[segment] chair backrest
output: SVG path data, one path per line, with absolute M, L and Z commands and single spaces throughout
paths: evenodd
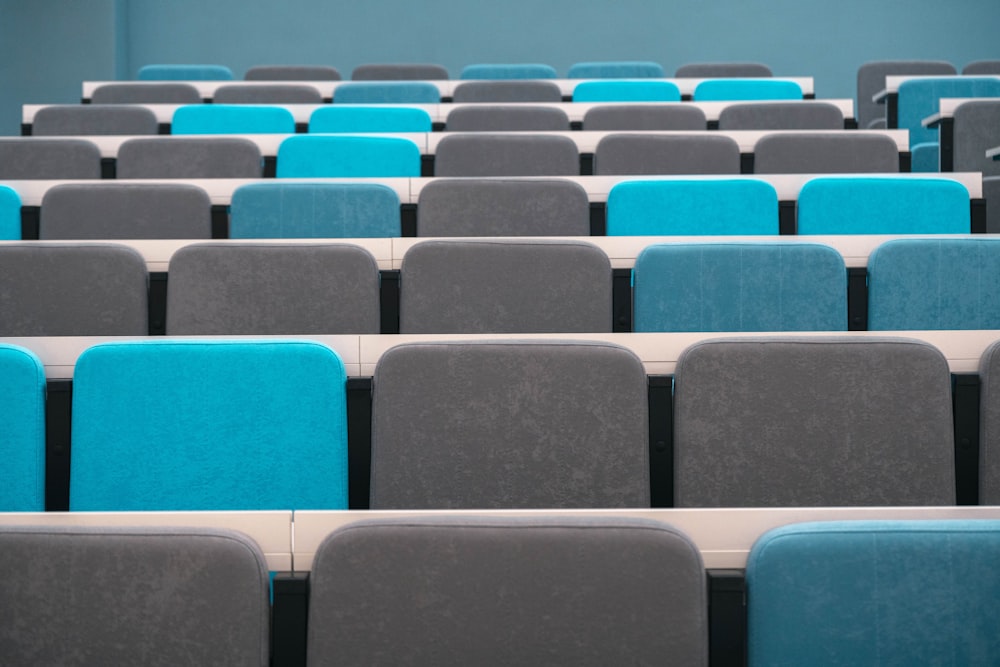
M 573 102 L 681 102 L 680 90 L 675 83 L 667 81 L 629 80 L 587 81 L 576 85 L 573 91 Z
M 104 182 L 91 184 L 61 184 L 48 189 L 43 197 L 39 225 L 39 238 L 45 240 L 98 239 L 207 239 L 212 238 L 211 201 L 206 191 L 192 184 L 150 184 Z
M 558 108 L 526 105 L 508 106 L 486 104 L 471 106 L 457 107 L 450 112 L 447 119 L 446 130 L 453 131 L 570 131 L 570 122 L 566 112 Z
M 144 341 L 99 344 L 82 352 L 75 366 L 73 386 L 70 510 L 77 511 L 347 509 L 346 374 L 339 356 L 324 345 L 301 341 Z
M 379 277 L 378 266 L 370 253 L 362 248 L 345 244 L 271 245 L 229 242 L 220 244 L 193 244 L 182 247 L 171 256 L 167 300 L 166 335 L 377 334 L 380 330 Z
M 633 274 L 633 330 L 640 332 L 666 331 L 847 331 L 847 272 L 842 256 L 833 248 L 817 244 L 765 243 L 720 243 L 688 244 L 648 245 L 636 259 Z
M 737 104 L 729 105 L 720 112 L 718 122 L 720 130 L 835 130 L 844 129 L 844 118 L 842 112 L 836 105 L 824 102 L 799 101 L 797 102 L 768 102 Z
M 234 80 L 234 74 L 228 67 L 220 65 L 155 64 L 140 67 L 136 78 L 143 81 L 196 80 Z
M 818 178 L 807 181 L 800 190 L 798 201 L 797 230 L 799 234 L 968 234 L 971 230 L 969 191 L 960 182 L 941 179 L 910 179 L 886 177 L 844 177 L 840 178 Z
M 519 63 L 517 64 L 475 64 L 464 67 L 460 74 L 460 79 L 475 80 L 501 80 L 524 79 L 557 79 L 556 69 L 546 64 Z
M 437 87 L 431 83 L 416 81 L 388 82 L 351 82 L 342 84 L 335 89 L 333 102 L 340 104 L 396 104 L 400 103 L 423 104 L 436 104 L 440 102 L 440 93 Z
M 674 464 L 675 507 L 883 506 L 910 505 L 954 505 L 956 500 L 950 369 L 943 355 L 930 344 L 904 339 L 796 337 L 792 336 L 710 340 L 695 344 L 681 354 L 675 369 Z
M 233 192 L 230 209 L 230 239 L 264 238 L 374 238 L 397 237 L 401 235 L 399 198 L 394 190 L 380 184 L 369 184 L 260 182 L 241 186 Z
M 604 665 L 618 663 L 625 655 L 639 663 L 673 662 L 689 665 L 708 664 L 708 629 L 704 570 L 699 552 L 687 537 L 664 523 L 625 519 L 546 519 L 420 519 L 404 522 L 356 522 L 333 533 L 319 546 L 311 575 L 307 662 L 314 667 L 342 664 L 374 664 L 403 655 L 418 664 L 543 664 Z M 484 605 L 485 589 L 504 591 Z
M 233 84 L 221 85 L 215 91 L 213 98 L 214 104 L 318 104 L 323 102 L 322 95 L 317 89 L 311 86 L 279 83 L 271 85 L 255 85 Z
M 1000 392 L 997 388 L 997 384 L 1000 379 L 1000 344 L 994 342 L 984 351 L 979 363 L 980 395 L 979 468 L 979 503 L 983 505 L 1000 505 L 1000 458 L 997 453 L 1000 442 Z
M 670 135 L 612 134 L 601 139 L 594 152 L 593 169 L 596 175 L 649 175 L 740 174 L 740 148 L 735 140 L 727 136 L 690 135 Z
M 963 67 L 962 71 L 962 75 L 1000 75 L 1000 59 L 995 60 L 982 60 L 970 62 Z
M 43 107 L 37 111 L 32 123 L 32 136 L 129 135 L 148 135 L 157 134 L 159 128 L 156 115 L 146 107 L 91 105 L 56 105 Z
M 562 94 L 560 88 L 554 83 L 549 81 L 529 80 L 481 80 L 479 81 L 467 81 L 459 84 L 454 88 L 452 98 L 455 103 L 540 102 L 551 102 L 556 103 L 562 101 Z
M 46 444 L 45 411 L 46 379 L 41 361 L 29 350 L 9 344 L 0 344 L 0 402 L 4 407 L 4 421 L 0 429 L 0 454 L 4 462 L 4 482 L 0 487 L 0 512 L 20 511 L 40 512 L 45 510 L 45 458 Z
M 981 172 L 985 175 L 1000 176 L 1000 161 L 985 158 L 985 151 L 1000 144 L 1000 100 L 976 100 L 962 103 L 955 109 L 953 117 L 953 171 Z M 994 205 L 1000 209 L 1000 201 Z M 988 198 L 988 210 L 991 203 Z
M 965 238 L 961 239 L 899 239 L 886 242 L 875 249 L 868 258 L 869 306 L 868 326 L 870 330 L 1000 329 L 1000 291 L 994 288 L 1000 279 L 1000 241 L 989 238 Z
M 575 176 L 580 174 L 579 152 L 574 141 L 566 136 L 472 133 L 456 134 L 443 137 L 437 147 L 435 157 L 435 175 L 472 177 L 483 176 Z
M 169 178 L 261 178 L 263 171 L 263 161 L 258 145 L 244 137 L 151 137 L 128 139 L 119 146 L 117 161 L 117 179 L 144 178 L 148 179 Z
M 143 336 L 148 335 L 147 271 L 145 262 L 139 253 L 127 247 L 111 245 L 66 245 L 29 243 L 0 245 L 0 336 L 9 337 L 37 336 L 77 336 L 120 335 Z
M 97 179 L 101 177 L 101 155 L 98 146 L 88 140 L 64 138 L 15 137 L 0 137 L 0 179 L 13 180 L 22 180 Z
M 773 76 L 771 68 L 762 63 L 746 62 L 704 62 L 702 63 L 688 63 L 677 68 L 674 75 L 677 78 L 711 78 L 728 77 L 732 78 L 769 77 Z
M 863 134 L 839 131 L 835 132 L 807 132 L 787 133 L 777 132 L 764 135 L 756 143 L 754 149 L 754 173 L 899 173 L 899 153 L 897 145 L 891 137 L 877 134 Z
M 318 108 L 311 113 L 309 121 L 309 131 L 315 133 L 368 133 L 372 132 L 383 133 L 430 132 L 433 128 L 431 117 L 425 110 L 413 107 L 361 106 L 341 106 L 329 105 Z
M 359 65 L 352 72 L 351 79 L 357 81 L 373 81 L 377 80 L 390 81 L 417 80 L 449 80 L 449 74 L 446 68 L 437 64 L 403 63 L 376 63 Z
M 753 545 L 747 564 L 748 664 L 880 664 L 890 655 L 897 664 L 988 664 L 1000 650 L 1000 635 L 993 631 L 1000 595 L 1000 579 L 995 564 L 1000 552 L 1000 522 L 985 520 L 925 520 L 917 521 L 866 521 L 793 524 L 767 532 Z
M 244 80 L 251 81 L 304 81 L 308 80 L 321 81 L 338 81 L 342 79 L 342 75 L 336 67 L 324 65 L 257 65 L 247 69 L 244 76 Z
M 879 104 L 873 101 L 874 95 L 886 88 L 886 76 L 895 75 L 956 75 L 956 68 L 950 62 L 926 60 L 907 60 L 891 61 L 874 61 L 863 64 L 857 71 L 857 81 L 856 113 L 859 127 L 865 129 L 880 125 L 884 128 L 885 116 L 885 104 Z
M 976 97 L 1000 97 L 1000 77 L 969 77 L 956 76 L 907 80 L 900 84 L 898 94 L 898 128 L 909 130 L 910 147 L 926 142 L 938 142 L 938 128 L 923 127 L 923 119 L 939 112 L 939 99 L 949 97 L 955 98 Z
M 276 177 L 415 177 L 421 174 L 421 159 L 420 150 L 416 144 L 406 139 L 391 137 L 377 137 L 303 135 L 286 138 L 278 147 Z
M 764 100 L 800 100 L 804 98 L 800 85 L 792 81 L 780 80 L 770 80 L 766 78 L 748 80 L 740 79 L 710 79 L 700 82 L 695 88 L 693 95 L 694 101 Z
M 196 87 L 187 83 L 170 83 L 166 82 L 153 84 L 128 82 L 104 84 L 96 87 L 91 94 L 91 104 L 147 104 L 158 103 L 181 104 L 196 104 L 202 102 L 202 98 Z
M 425 186 L 420 192 L 417 213 L 417 235 L 429 237 L 473 236 L 590 236 L 589 199 L 583 187 L 573 181 L 545 179 L 511 180 L 489 178 L 485 179 L 436 179 Z
M 171 133 L 175 135 L 210 134 L 263 134 L 267 133 L 286 134 L 295 133 L 295 118 L 288 109 L 276 106 L 249 106 L 223 104 L 181 106 L 174 111 L 171 123 Z
M 641 61 L 609 61 L 599 62 L 585 62 L 575 63 L 569 68 L 567 78 L 574 79 L 601 78 L 661 78 L 665 76 L 662 66 L 655 62 Z
M 703 180 L 623 181 L 611 187 L 607 202 L 606 234 L 612 236 L 707 235 L 775 235 L 779 234 L 778 195 L 773 186 L 767 182 L 750 179 L 707 179 Z
M 371 508 L 381 509 L 649 507 L 647 378 L 641 363 L 629 350 L 611 344 L 569 341 L 506 341 L 492 342 L 415 343 L 395 346 L 382 355 L 374 372 L 371 489 Z
M 21 202 L 19 194 L 12 188 L 5 186 L 0 186 L 0 240 L 18 240 L 22 239 Z
M 587 131 L 642 130 L 707 130 L 707 120 L 703 111 L 698 107 L 686 105 L 610 104 L 591 107 L 585 112 L 583 120 L 583 129 Z
M 430 240 L 411 247 L 403 257 L 400 278 L 400 332 L 407 334 L 432 333 L 553 333 L 610 332 L 612 321 L 612 275 L 610 261 L 605 253 L 589 243 L 564 241 Z

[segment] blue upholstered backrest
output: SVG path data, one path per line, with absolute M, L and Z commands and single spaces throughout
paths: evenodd
M 352 82 L 339 85 L 334 92 L 334 102 L 347 104 L 412 103 L 437 104 L 442 98 L 436 85 L 424 82 L 395 82 Z
M 180 106 L 175 110 L 171 123 L 171 134 L 252 134 L 275 133 L 290 134 L 295 132 L 295 118 L 287 108 L 275 106 L 228 105 L 222 104 Z
M 290 137 L 281 142 L 278 150 L 276 173 L 277 177 L 412 177 L 420 175 L 421 160 L 420 151 L 416 144 L 406 139 L 391 137 L 376 137 L 303 135 Z
M 932 77 L 908 80 L 901 83 L 898 90 L 898 128 L 909 130 L 910 147 L 921 143 L 938 141 L 938 128 L 925 128 L 922 124 L 923 119 L 939 112 L 939 102 L 941 98 L 995 97 L 1000 96 L 1000 78 L 992 77 Z
M 759 79 L 752 80 L 736 79 L 714 79 L 703 81 L 696 86 L 693 96 L 694 101 L 760 100 L 788 100 L 803 99 L 803 94 L 801 88 L 797 83 L 790 81 Z
M 749 179 L 628 181 L 616 184 L 609 192 L 607 204 L 607 236 L 635 235 L 775 235 L 779 233 L 778 216 L 778 196 L 773 186 L 767 182 Z
M 232 71 L 227 67 L 219 65 L 192 65 L 170 64 L 156 64 L 143 66 L 138 72 L 137 80 L 233 80 L 234 76 Z
M 556 70 L 551 66 L 544 64 L 527 64 L 475 64 L 467 66 L 461 71 L 459 79 L 476 80 L 539 79 L 552 79 L 557 78 Z
M 666 76 L 662 66 L 658 63 L 646 61 L 610 61 L 606 62 L 581 62 L 572 65 L 568 72 L 568 78 L 572 79 L 595 78 L 661 78 Z
M 22 239 L 21 226 L 21 199 L 16 191 L 6 186 L 0 186 L 0 240 L 18 240 Z
M 432 132 L 432 120 L 429 114 L 420 108 L 374 107 L 350 107 L 326 106 L 317 109 L 309 116 L 309 132 L 319 133 L 357 132 L 361 133 L 378 132 Z
M 0 423 L 0 457 L 3 461 L 3 471 L 0 475 L 0 511 L 45 511 L 45 376 L 41 361 L 28 350 L 12 345 L 0 344 L 0 401 L 4 416 Z
M 995 630 L 1000 607 L 1000 521 L 952 521 L 873 521 L 810 523 L 785 526 L 764 534 L 752 548 L 747 564 L 748 660 L 749 665 L 833 665 L 917 664 L 992 665 L 1000 653 L 1000 634 Z
M 573 101 L 578 102 L 626 102 L 681 101 L 680 89 L 672 82 L 662 81 L 612 80 L 610 81 L 589 81 L 578 84 L 573 91 Z
M 400 236 L 400 201 L 394 190 L 379 184 L 302 183 L 262 182 L 241 186 L 233 192 L 230 211 L 230 238 L 380 238 Z
M 842 331 L 847 329 L 846 270 L 842 256 L 832 248 L 818 244 L 754 243 L 708 243 L 704 244 L 666 244 L 647 246 L 635 261 L 633 298 L 634 304 L 633 327 L 636 332 L 664 331 Z
M 74 379 L 70 505 L 71 510 L 154 510 L 343 509 L 347 507 L 346 377 L 343 363 L 331 349 L 315 343 L 290 341 L 213 342 L 178 341 L 138 341 L 97 345 L 83 352 L 75 367 Z
M 798 234 L 934 234 L 967 233 L 971 232 L 970 195 L 964 185 L 955 181 L 940 179 L 918 179 L 883 177 L 846 177 L 842 178 L 816 178 L 805 183 L 799 193 L 797 226 Z
M 869 330 L 1000 329 L 1000 240 L 989 238 L 963 238 L 959 239 L 899 239 L 883 243 L 870 254 L 868 263 L 869 301 Z

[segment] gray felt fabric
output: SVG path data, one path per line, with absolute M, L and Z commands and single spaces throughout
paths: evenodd
M 681 354 L 675 372 L 675 505 L 682 507 L 867 506 L 922 505 L 954 505 L 955 485 L 950 376 L 947 361 L 934 346 L 907 339 L 766 337 L 754 339 L 716 339 L 693 345 Z
M 256 85 L 228 84 L 217 87 L 213 97 L 213 102 L 217 104 L 319 104 L 323 101 L 321 93 L 315 88 L 311 86 L 287 84 L 279 84 L 269 85 Z
M 375 259 L 364 248 L 342 244 L 278 245 L 230 242 L 222 244 L 194 244 L 179 249 L 170 260 L 166 326 L 168 335 L 309 334 L 378 334 L 380 329 L 379 274 Z
M 148 335 L 147 285 L 148 277 L 145 261 L 139 253 L 127 247 L 108 244 L 67 245 L 24 242 L 0 246 L 0 336 L 49 336 Z
M 767 134 L 757 141 L 754 151 L 754 172 L 774 174 L 809 173 L 899 173 L 899 153 L 895 141 L 888 136 L 840 132 L 820 132 L 782 133 Z
M 258 546 L 247 537 L 234 531 L 160 528 L 112 528 L 60 527 L 40 528 L 4 526 L 0 531 L 0 563 L 10 574 L 0 579 L 0 654 L 8 665 L 231 665 L 235 666 L 268 665 L 269 655 L 268 569 Z
M 446 127 L 447 131 L 570 131 L 569 118 L 562 109 L 551 107 L 533 107 L 528 105 L 510 106 L 485 104 L 455 108 L 448 115 Z
M 561 333 L 610 332 L 612 323 L 612 269 L 606 254 L 596 246 L 582 242 L 512 240 L 508 241 L 484 240 L 478 241 L 432 240 L 412 246 L 403 257 L 400 276 L 400 332 L 408 334 L 427 333 Z
M 245 138 L 229 137 L 194 138 L 180 137 L 150 137 L 125 140 L 119 148 L 117 160 L 117 175 L 118 179 L 141 178 L 260 178 L 264 172 L 260 151 L 256 144 Z
M 772 70 L 766 65 L 761 63 L 745 62 L 708 62 L 704 63 L 691 63 L 679 66 L 673 75 L 678 78 L 707 78 L 730 77 L 772 77 Z
M 36 114 L 32 123 L 32 136 L 126 135 L 153 135 L 158 133 L 158 122 L 154 112 L 147 108 L 138 106 L 81 105 L 54 105 L 41 108 Z
M 1000 176 L 1000 161 L 985 157 L 986 150 L 1000 145 L 1000 100 L 976 100 L 961 103 L 955 110 L 953 118 L 954 137 L 953 172 L 982 172 L 984 176 Z M 990 213 L 989 203 L 986 211 Z M 1000 203 L 995 205 L 1000 209 Z
M 351 79 L 357 81 L 371 80 L 392 81 L 415 80 L 449 80 L 449 74 L 446 68 L 440 65 L 434 64 L 406 63 L 377 63 L 357 66 L 352 72 Z
M 0 179 L 17 180 L 44 179 L 99 179 L 101 175 L 101 156 L 98 147 L 93 143 L 82 139 L 27 137 L 0 137 Z
M 962 75 L 1000 75 L 1000 60 L 981 60 L 971 62 L 965 65 L 962 70 Z
M 983 196 L 987 203 L 987 233 L 996 233 L 1000 232 L 1000 176 L 993 176 L 991 177 L 984 177 L 982 182 L 983 192 Z
M 311 577 L 307 663 L 312 667 L 375 664 L 459 666 L 476 665 L 708 665 L 706 580 L 700 555 L 688 538 L 665 523 L 628 519 L 541 518 L 537 519 L 416 519 L 393 521 L 360 521 L 333 532 L 318 548 Z
M 642 364 L 629 350 L 611 344 L 563 341 L 489 341 L 398 345 L 381 356 L 374 374 L 371 494 L 371 508 L 382 509 L 649 507 L 648 432 L 646 377 Z
M 737 142 L 728 136 L 612 134 L 600 139 L 594 154 L 594 175 L 606 175 L 735 174 L 740 174 L 740 150 Z
M 985 350 L 980 361 L 979 372 L 981 384 L 980 403 L 979 483 L 979 503 L 983 505 L 1000 505 L 1000 385 L 1000 342 L 991 345 Z
M 583 121 L 583 131 L 603 131 L 640 130 L 657 131 L 707 130 L 707 120 L 703 111 L 698 107 L 673 104 L 667 105 L 643 104 L 611 104 L 591 107 L 585 114 Z
M 951 63 L 943 61 L 919 60 L 904 60 L 902 61 L 874 61 L 863 64 L 857 71 L 857 84 L 856 111 L 859 128 L 870 128 L 872 121 L 885 118 L 886 109 L 885 104 L 876 104 L 872 99 L 875 94 L 886 88 L 886 75 L 956 75 L 956 69 Z
M 550 81 L 500 80 L 468 81 L 456 85 L 452 97 L 454 103 L 492 103 L 515 102 L 553 102 L 557 103 L 562 101 L 562 94 L 558 85 Z
M 830 103 L 803 101 L 801 102 L 776 102 L 735 104 L 727 106 L 719 113 L 719 130 L 844 130 L 844 117 L 838 106 Z
M 445 136 L 438 144 L 435 156 L 435 175 L 471 177 L 482 176 L 576 176 L 580 174 L 579 152 L 573 140 L 566 136 L 470 133 Z
M 92 93 L 91 98 L 91 104 L 151 104 L 155 103 L 176 104 L 195 104 L 202 103 L 201 95 L 193 85 L 185 83 L 163 82 L 153 83 L 120 83 L 106 84 L 96 87 Z
M 341 80 L 342 76 L 337 68 L 331 66 L 317 65 L 259 65 L 248 68 L 244 76 L 244 80 L 251 81 L 277 81 L 281 80 L 300 81 L 312 80 L 321 81 L 336 81 Z

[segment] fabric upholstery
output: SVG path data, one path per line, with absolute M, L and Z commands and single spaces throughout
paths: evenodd
M 842 112 L 836 105 L 825 102 L 799 101 L 797 102 L 770 102 L 734 104 L 725 107 L 720 113 L 718 121 L 720 130 L 837 130 L 844 129 L 844 120 Z
M 436 104 L 440 102 L 440 94 L 437 87 L 432 84 L 423 82 L 398 82 L 394 81 L 382 83 L 362 82 L 351 82 L 342 84 L 335 89 L 333 101 L 340 104 L 370 104 L 403 103 Z
M 705 78 L 728 77 L 772 77 L 772 70 L 766 65 L 761 63 L 745 62 L 707 62 L 703 63 L 691 63 L 679 66 L 673 75 L 678 78 Z
M 406 139 L 390 137 L 322 136 L 291 136 L 280 143 L 277 158 L 277 177 L 412 177 L 420 175 L 421 159 L 420 150 L 416 144 Z
M 0 179 L 11 180 L 41 179 L 46 180 L 71 179 L 99 179 L 101 175 L 101 156 L 98 147 L 93 143 L 84 139 L 27 137 L 0 137 Z
M 310 116 L 309 131 L 319 133 L 358 132 L 362 133 L 375 132 L 432 132 L 432 119 L 424 109 L 401 107 L 349 107 L 325 106 L 316 109 Z
M 259 134 L 268 133 L 289 134 L 295 132 L 295 119 L 288 109 L 280 107 L 234 105 L 218 103 L 219 104 L 181 106 L 175 110 L 172 118 L 171 133 L 177 135 L 206 134 Z
M 183 104 L 202 103 L 202 97 L 195 86 L 185 83 L 159 83 L 152 85 L 146 83 L 122 82 L 104 84 L 96 87 L 91 94 L 91 103 L 95 105 L 100 104 L 147 104 L 158 103 Z
M 252 85 L 232 84 L 222 85 L 217 88 L 213 96 L 213 104 L 319 104 L 323 102 L 322 95 L 314 86 L 294 85 L 281 83 L 270 85 Z
M 803 94 L 800 86 L 796 82 L 780 80 L 769 80 L 765 78 L 754 80 L 728 79 L 711 79 L 700 82 L 695 88 L 693 95 L 694 101 L 735 100 L 803 100 Z
M 809 132 L 791 133 L 777 132 L 763 136 L 754 146 L 754 173 L 899 173 L 899 153 L 895 141 L 889 136 L 839 132 L 813 133 Z
M 342 75 L 336 67 L 324 65 L 257 65 L 247 69 L 244 75 L 244 80 L 251 81 L 338 81 L 342 79 Z
M 940 172 L 940 145 L 936 142 L 925 142 L 911 147 L 911 166 L 910 171 L 914 173 L 933 173 Z
M 359 65 L 352 72 L 351 79 L 356 81 L 373 80 L 387 80 L 391 81 L 410 80 L 448 80 L 449 76 L 447 69 L 440 65 L 434 64 L 408 63 L 376 63 Z
M 859 127 L 863 128 L 870 127 L 872 122 L 878 119 L 884 120 L 886 113 L 884 104 L 877 104 L 872 99 L 875 94 L 886 88 L 886 75 L 956 75 L 956 68 L 950 62 L 926 60 L 908 60 L 892 61 L 869 61 L 858 68 L 857 77 L 856 113 Z
M 4 471 L 0 478 L 0 512 L 22 511 L 40 512 L 45 510 L 45 406 L 46 382 L 43 365 L 36 355 L 27 349 L 7 344 L 0 344 L 0 402 L 3 406 L 4 417 L 0 424 L 0 456 L 4 462 Z
M 1000 75 L 1000 60 L 981 60 L 971 62 L 965 65 L 962 70 L 962 75 Z
M 490 104 L 454 108 L 448 115 L 446 129 L 453 131 L 570 131 L 570 122 L 566 112 L 559 108 L 547 107 L 533 107 L 529 105 L 507 106 Z
M 569 68 L 567 78 L 571 79 L 606 78 L 661 78 L 665 76 L 662 66 L 655 62 L 639 61 L 610 61 L 606 62 L 582 62 L 574 64 Z
M 562 101 L 562 94 L 559 86 L 550 81 L 528 80 L 483 80 L 479 81 L 468 81 L 459 84 L 454 88 L 452 98 L 455 103 L 508 102 L 552 102 L 557 103 Z
M 615 102 L 619 101 L 624 102 L 679 102 L 682 98 L 677 84 L 667 81 L 649 81 L 611 80 L 609 81 L 588 81 L 576 85 L 573 91 L 573 102 L 603 102 L 608 101 Z
M 464 67 L 460 74 L 460 79 L 481 80 L 541 79 L 552 79 L 557 78 L 556 70 L 551 66 L 543 64 L 519 64 L 475 64 Z
M 937 142 L 939 134 L 937 128 L 929 128 L 922 126 L 923 119 L 939 112 L 939 102 L 940 98 L 1000 97 L 1000 79 L 993 77 L 944 77 L 936 78 L 916 79 L 905 81 L 899 86 L 898 97 L 898 128 L 909 130 L 910 147 L 926 142 Z
M 0 240 L 18 240 L 22 239 L 21 222 L 21 200 L 16 190 L 6 186 L 0 186 Z
M 144 178 L 152 179 L 163 178 L 261 178 L 263 170 L 262 159 L 259 148 L 254 142 L 242 137 L 151 137 L 130 139 L 123 142 L 119 148 L 117 162 L 117 179 Z
M 993 233 L 1000 232 L 1000 175 L 996 176 L 984 177 L 982 182 L 983 196 L 987 203 L 987 233 Z
M 181 81 L 192 80 L 234 80 L 233 72 L 227 67 L 220 65 L 193 65 L 171 64 L 154 64 L 141 67 L 138 72 L 137 79 L 143 81 L 177 80 Z
M 953 150 L 953 170 L 957 172 L 980 172 L 987 176 L 1000 176 L 1000 161 L 985 158 L 985 151 L 1000 144 L 1000 100 L 976 100 L 962 103 L 955 109 L 953 119 L 954 137 Z M 995 204 L 1000 211 L 1000 203 Z M 986 210 L 989 214 L 990 208 L 989 204 Z
M 594 154 L 594 174 L 599 175 L 653 175 L 740 174 L 740 149 L 735 140 L 727 136 L 696 135 L 692 136 L 675 135 L 610 134 L 599 141 Z
M 984 351 L 979 364 L 980 392 L 980 430 L 979 453 L 979 503 L 983 505 L 1000 505 L 1000 458 L 997 454 L 1000 443 L 1000 390 L 997 385 L 1000 380 L 1000 344 L 994 342 Z
M 38 110 L 32 122 L 32 136 L 111 135 L 148 135 L 157 134 L 159 128 L 156 116 L 150 109 L 144 107 L 91 105 L 58 105 L 46 106 Z
M 470 133 L 466 134 L 452 134 L 443 138 L 437 146 L 435 158 L 435 175 L 471 177 L 488 176 L 575 176 L 580 174 L 579 152 L 573 140 L 565 136 L 536 134 L 531 135 Z
M 707 120 L 703 111 L 695 106 L 675 105 L 655 105 L 643 104 L 631 105 L 623 103 L 597 106 L 591 108 L 584 114 L 583 129 L 587 131 L 630 130 L 707 130 Z

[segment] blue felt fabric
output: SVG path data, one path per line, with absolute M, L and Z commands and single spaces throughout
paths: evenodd
M 171 123 L 171 133 L 176 135 L 207 134 L 259 134 L 272 133 L 291 134 L 296 132 L 294 116 L 287 108 L 275 106 L 237 105 L 213 104 L 209 105 L 193 105 L 181 106 L 175 110 Z
M 460 79 L 473 80 L 502 80 L 525 79 L 552 79 L 557 78 L 557 72 L 553 67 L 543 64 L 532 64 L 477 64 L 466 66 L 460 74 Z
M 752 548 L 747 564 L 748 664 L 776 666 L 837 665 L 994 665 L 1000 653 L 1000 567 L 1000 522 L 989 520 L 945 521 L 873 521 L 810 523 L 785 526 L 764 534 Z
M 914 173 L 934 173 L 940 171 L 939 152 L 939 144 L 936 142 L 925 142 L 911 147 L 911 167 L 910 171 Z
M 383 185 L 367 184 L 261 182 L 241 186 L 233 192 L 230 210 L 230 238 L 383 238 L 401 236 L 400 203 L 395 191 Z
M 286 138 L 280 145 L 277 156 L 276 177 L 420 177 L 421 157 L 418 145 L 406 139 L 391 137 L 372 137 L 303 135 Z
M 12 345 L 0 344 L 0 403 L 3 407 L 0 423 L 0 457 L 4 463 L 0 475 L 0 511 L 45 511 L 45 378 L 43 365 L 31 351 Z
M 842 331 L 847 329 L 846 269 L 841 255 L 834 249 L 819 244 L 753 243 L 663 244 L 646 247 L 636 260 L 633 272 L 633 329 L 638 332 L 667 331 Z
M 573 79 L 600 78 L 661 78 L 666 76 L 662 66 L 658 63 L 646 61 L 610 61 L 608 62 L 584 62 L 573 64 L 568 71 L 568 78 Z
M 969 191 L 961 184 L 952 180 L 930 178 L 924 179 L 881 177 L 814 178 L 803 185 L 799 195 L 798 204 L 797 231 L 800 235 L 817 234 L 968 234 L 971 230 Z
M 19 240 L 22 238 L 21 229 L 21 201 L 17 192 L 11 188 L 4 186 L 0 186 L 0 240 Z
M 309 122 L 309 131 L 315 133 L 338 133 L 342 132 L 377 133 L 393 132 L 397 133 L 416 132 L 432 132 L 432 119 L 425 110 L 417 108 L 373 107 L 349 107 L 327 106 L 316 109 L 311 115 Z
M 573 92 L 573 101 L 578 102 L 654 102 L 658 101 L 667 102 L 681 101 L 681 93 L 676 84 L 666 81 L 614 80 L 608 81 L 593 81 L 583 82 L 575 86 Z
M 937 128 L 927 128 L 922 125 L 923 119 L 939 112 L 939 102 L 941 98 L 1000 97 L 1000 79 L 984 77 L 930 77 L 904 81 L 898 88 L 897 107 L 898 128 L 909 130 L 909 141 L 911 147 L 927 142 L 937 142 L 939 138 Z
M 754 80 L 736 79 L 712 79 L 703 81 L 696 86 L 693 96 L 694 101 L 766 100 L 799 100 L 804 98 L 801 88 L 797 83 L 790 81 L 759 79 Z
M 772 185 L 764 181 L 748 179 L 706 179 L 701 180 L 624 181 L 613 186 L 608 195 L 606 231 L 608 236 L 636 235 L 777 235 L 779 231 L 777 192 Z
M 340 359 L 330 348 L 311 342 L 279 341 L 138 341 L 97 345 L 82 353 L 74 373 L 70 510 L 116 511 L 193 510 L 342 509 L 347 508 L 346 372 Z
M 436 104 L 440 102 L 441 98 L 439 90 L 435 85 L 424 82 L 352 82 L 339 85 L 335 90 L 333 101 L 339 104 L 374 104 L 397 103 Z
M 227 67 L 219 65 L 192 65 L 159 64 L 143 66 L 138 72 L 137 80 L 193 80 L 233 80 L 234 76 L 232 71 Z

